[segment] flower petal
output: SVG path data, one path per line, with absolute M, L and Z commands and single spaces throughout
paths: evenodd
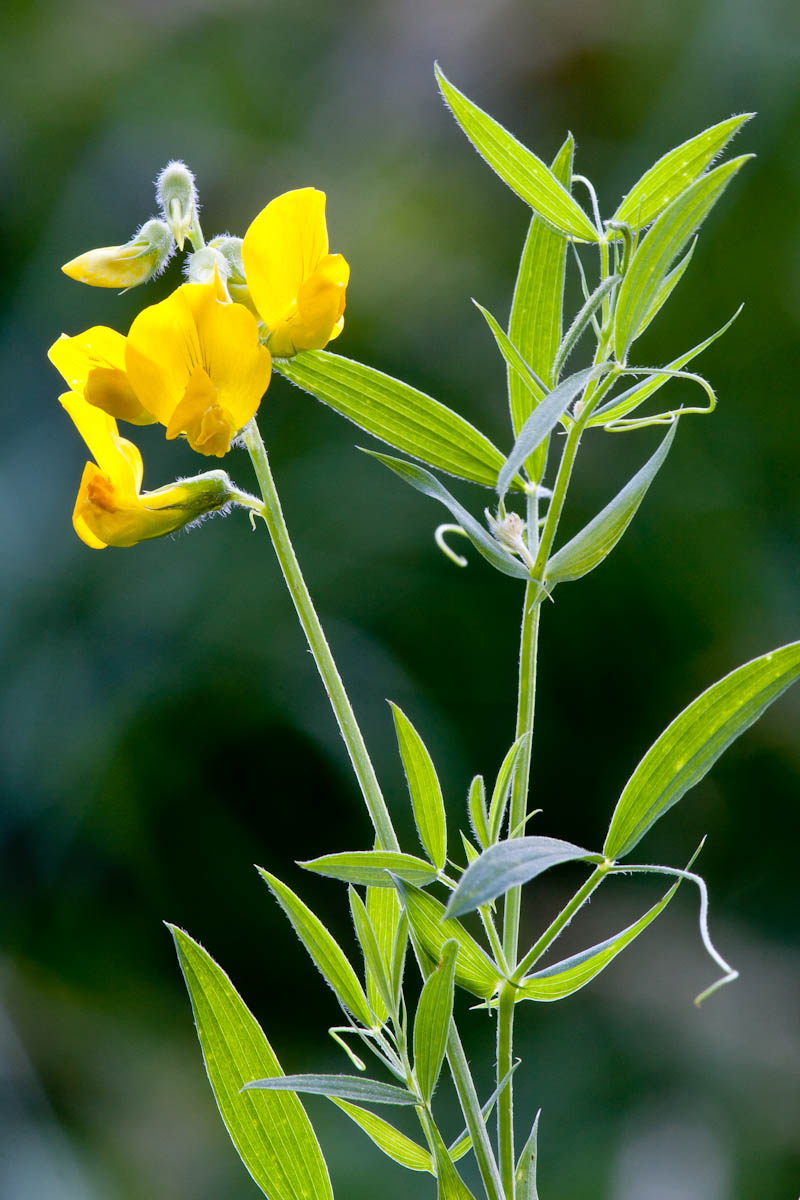
M 348 263 L 341 254 L 325 256 L 299 290 L 295 307 L 289 316 L 274 329 L 268 343 L 275 357 L 288 357 L 302 350 L 321 349 L 340 332 L 343 325 L 342 315 L 345 307 L 346 289 L 350 271 Z
M 120 495 L 131 498 L 136 496 L 141 483 L 143 467 L 141 455 L 137 447 L 119 436 L 116 421 L 106 413 L 90 404 L 79 393 L 71 392 L 60 396 L 60 402 L 72 419 L 93 457 L 100 471 L 109 478 Z
M 287 192 L 271 201 L 253 221 L 243 239 L 242 256 L 249 293 L 268 329 L 272 330 L 283 320 L 294 303 L 302 284 L 314 271 L 322 258 L 328 254 L 328 237 L 325 219 L 325 193 L 313 188 L 306 188 Z

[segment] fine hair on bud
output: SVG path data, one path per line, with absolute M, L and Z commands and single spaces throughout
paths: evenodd
M 198 198 L 194 174 L 181 160 L 170 160 L 156 178 L 156 197 L 164 218 L 168 220 L 172 201 L 177 200 L 180 204 L 182 211 L 186 212 L 192 207 L 196 210 L 198 206 Z
M 176 245 L 169 226 L 162 220 L 158 218 L 151 218 L 145 222 L 137 229 L 132 241 L 148 245 L 157 256 L 156 265 L 150 278 L 154 278 L 162 274 L 175 253 Z

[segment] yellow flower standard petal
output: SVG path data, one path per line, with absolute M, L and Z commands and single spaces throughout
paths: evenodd
M 144 465 L 138 448 L 119 435 L 115 419 L 89 403 L 78 393 L 70 392 L 60 397 L 60 401 L 73 420 L 95 461 L 86 463 L 73 514 L 73 525 L 79 537 L 91 548 L 125 547 L 176 531 L 204 514 L 224 506 L 231 498 L 231 484 L 224 472 L 214 471 L 150 492 L 140 492 Z
M 134 321 L 127 338 L 126 365 L 128 376 L 144 407 L 166 426 L 168 439 L 184 433 L 193 449 L 201 453 L 221 457 L 226 453 L 233 438 L 255 414 L 271 377 L 271 354 L 259 342 L 256 318 L 245 308 L 230 301 L 217 276 L 208 284 L 183 284 L 167 300 L 143 310 Z
M 343 255 L 330 255 L 325 215 L 325 193 L 308 188 L 288 192 L 271 201 L 250 225 L 242 244 L 242 257 L 249 293 L 269 332 L 269 348 L 275 357 L 287 357 L 306 349 L 321 349 L 342 331 L 349 267 Z
M 75 337 L 61 336 L 49 350 L 48 356 L 72 390 L 82 394 L 88 402 L 116 418 L 140 425 L 151 424 L 157 419 L 145 410 L 135 394 L 125 370 L 125 337 L 111 328 L 96 326 Z

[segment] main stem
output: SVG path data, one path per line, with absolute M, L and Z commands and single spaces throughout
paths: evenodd
M 265 520 L 274 549 L 298 616 L 331 704 L 374 828 L 379 846 L 388 850 L 398 850 L 399 846 L 379 784 L 361 732 L 303 576 L 289 536 L 265 447 L 255 420 L 244 429 L 244 441 L 252 462 L 261 492 L 263 503 L 257 511 Z

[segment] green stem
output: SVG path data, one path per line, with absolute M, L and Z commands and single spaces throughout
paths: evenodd
M 592 874 L 519 963 L 512 977 L 512 983 L 516 985 L 556 939 L 603 880 L 611 868 L 609 863 L 603 863 L 598 865 Z
M 513 1116 L 513 1105 L 510 1101 L 511 1095 L 511 1078 L 498 1099 L 497 1112 L 497 1121 L 500 1173 L 505 1196 L 510 1200 L 514 1198 L 515 1166 Z M 512 1063 L 513 1028 L 516 987 L 506 982 L 501 989 L 498 1002 L 497 1049 L 497 1073 L 498 1083 L 511 1071 Z
M 488 1200 L 505 1200 L 506 1196 L 492 1149 L 478 1098 L 455 1021 L 451 1019 L 447 1048 L 448 1063 L 471 1139 L 473 1149 Z
M 374 827 L 379 847 L 389 850 L 398 850 L 399 846 L 379 784 L 362 735 L 304 579 L 289 536 L 264 444 L 254 419 L 244 430 L 244 440 L 257 477 L 264 504 L 258 510 L 265 520 L 281 569 L 307 640 L 330 701 Z

